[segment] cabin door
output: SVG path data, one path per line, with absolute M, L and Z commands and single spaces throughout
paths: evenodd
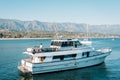
M 90 53 L 91 52 L 83 52 L 82 55 L 83 58 L 88 57 L 89 57 Z
M 75 62 L 74 65 L 77 65 L 76 60 L 75 58 Z

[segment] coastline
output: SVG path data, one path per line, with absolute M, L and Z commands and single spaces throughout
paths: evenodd
M 54 39 L 52 38 L 0 38 L 0 40 L 24 40 L 37 39 Z M 112 38 L 114 37 L 89 37 L 89 39 L 96 38 Z M 84 39 L 86 37 L 78 37 Z M 115 37 L 118 38 L 120 37 Z M 114 39 L 115 39 L 116 38 L 114 38 Z
M 37 39 L 53 39 L 51 38 L 0 38 L 0 40 L 24 40 Z

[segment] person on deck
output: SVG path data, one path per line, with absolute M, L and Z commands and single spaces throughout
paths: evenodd
M 42 49 L 43 45 L 42 47 L 42 43 L 40 43 L 40 49 Z

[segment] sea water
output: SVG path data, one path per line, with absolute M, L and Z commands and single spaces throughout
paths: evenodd
M 94 45 L 95 49 L 104 48 L 110 48 L 112 49 L 112 53 L 108 56 L 103 64 L 96 66 L 89 67 L 85 68 L 72 70 L 57 72 L 43 74 L 31 75 L 30 76 L 22 75 L 19 74 L 19 71 L 17 67 L 21 59 L 25 58 L 25 55 L 23 53 L 26 49 L 27 47 L 38 46 L 39 46 L 41 42 L 43 45 L 43 47 L 49 47 L 50 45 L 51 39 L 40 39 L 18 40 L 0 40 L 0 80 L 120 80 L 120 38 L 113 39 L 109 38 L 94 38 L 90 40 L 93 42 L 93 47 Z

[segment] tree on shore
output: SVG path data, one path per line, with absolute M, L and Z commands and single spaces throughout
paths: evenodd
M 0 38 L 3 38 L 4 35 L 1 33 L 0 34 Z

